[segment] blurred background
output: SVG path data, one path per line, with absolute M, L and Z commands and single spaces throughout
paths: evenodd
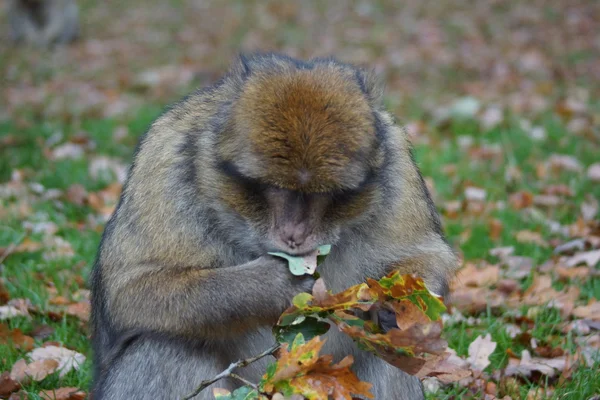
M 488 333 L 495 344 L 482 378 L 448 386 L 432 383 L 433 398 L 485 397 L 588 399 L 600 393 L 600 375 L 598 365 L 600 300 L 598 200 L 600 196 L 600 1 L 590 0 L 297 1 L 83 1 L 78 2 L 80 32 L 75 42 L 48 47 L 12 43 L 9 32 L 9 1 L 0 4 L 0 219 L 0 258 L 2 279 L 3 335 L 17 330 L 33 340 L 29 345 L 0 347 L 0 368 L 9 372 L 16 361 L 48 340 L 89 356 L 87 336 L 88 294 L 85 284 L 105 221 L 114 209 L 136 141 L 163 108 L 198 87 L 208 85 L 220 77 L 238 52 L 275 51 L 302 58 L 331 56 L 375 70 L 386 85 L 385 103 L 407 129 L 415 145 L 415 155 L 442 215 L 450 241 L 466 265 L 453 288 L 453 312 L 446 325 L 450 347 L 465 358 L 474 339 Z M 90 362 L 60 378 L 55 374 L 22 386 L 33 399 L 45 390 L 67 386 L 86 390 L 90 379 Z M 541 360 L 554 360 L 550 372 L 543 369 Z M 535 358 L 527 368 L 523 351 Z

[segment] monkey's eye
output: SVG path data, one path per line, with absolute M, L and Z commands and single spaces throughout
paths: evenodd
M 359 197 L 362 192 L 362 190 L 358 189 L 354 189 L 352 190 L 343 190 L 334 192 L 332 198 L 333 202 L 336 203 L 341 204 L 348 203 L 354 200 Z
M 237 168 L 232 162 L 227 161 L 223 161 L 219 163 L 218 168 L 222 173 L 234 181 L 248 193 L 254 195 L 258 195 L 263 193 L 267 186 L 261 182 L 257 179 L 249 177 L 240 172 Z

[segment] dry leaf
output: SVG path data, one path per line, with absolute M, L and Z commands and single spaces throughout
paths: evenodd
M 591 299 L 587 306 L 580 306 L 575 308 L 572 313 L 575 316 L 579 318 L 592 319 L 590 320 L 600 321 L 600 302 Z
M 73 369 L 79 369 L 84 362 L 86 358 L 84 355 L 69 349 L 63 347 L 53 346 L 49 346 L 35 349 L 26 355 L 33 361 L 53 360 L 58 363 L 59 376 L 63 377 Z
M 513 209 L 518 210 L 529 207 L 533 204 L 533 195 L 529 192 L 525 192 L 521 191 L 523 192 L 518 192 L 513 194 L 509 196 L 509 203 Z
M 83 302 L 74 303 L 67 306 L 66 310 L 66 314 L 74 316 L 85 322 L 89 321 L 90 311 L 91 307 L 89 301 L 81 301 Z
M 531 271 L 533 267 L 533 259 L 529 257 L 517 256 L 507 256 L 501 259 L 501 264 L 507 267 L 506 276 L 513 279 L 522 279 L 530 275 Z
M 448 384 L 462 380 L 472 375 L 472 373 L 468 368 L 470 363 L 458 356 L 454 350 L 449 348 L 443 355 L 429 357 L 428 360 L 416 376 L 422 378 L 428 376 L 434 377 L 442 383 L 444 384 Z
M 53 149 L 50 154 L 50 158 L 53 160 L 74 159 L 80 159 L 84 157 L 85 151 L 83 147 L 79 144 L 72 143 L 68 142 L 58 146 Z
M 496 218 L 494 218 L 489 221 L 489 229 L 490 233 L 489 233 L 491 240 L 495 240 L 499 239 L 503 230 L 503 225 L 502 221 Z
M 555 270 L 556 273 L 560 280 L 564 280 L 576 278 L 580 278 L 584 279 L 589 277 L 591 272 L 589 267 L 572 267 L 568 268 L 559 266 Z
M 3 305 L 5 306 L 0 306 L 0 320 L 4 320 L 16 317 L 27 317 L 29 316 L 28 312 L 20 309 L 11 305 Z
M 485 190 L 481 188 L 473 187 L 467 187 L 464 192 L 466 200 L 469 201 L 481 202 L 485 201 L 487 194 Z
M 583 167 L 580 161 L 576 158 L 572 156 L 568 155 L 552 155 L 548 160 L 550 167 L 555 170 L 559 170 L 573 172 L 583 172 Z
M 458 273 L 453 283 L 455 288 L 462 286 L 469 286 L 480 287 L 492 285 L 499 281 L 500 274 L 500 270 L 498 266 L 492 265 L 487 265 L 482 268 L 478 268 L 474 263 L 467 263 Z
M 549 247 L 548 243 L 545 241 L 540 233 L 527 230 L 521 230 L 516 233 L 515 237 L 518 242 L 523 243 L 529 243 L 536 244 L 541 247 Z
M 13 366 L 11 373 L 11 377 L 16 381 L 20 383 L 26 383 L 31 380 L 36 381 L 41 381 L 49 375 L 57 371 L 59 364 L 58 360 L 48 359 L 36 360 L 28 364 L 24 359 L 19 359 Z
M 590 194 L 585 195 L 585 199 L 581 205 L 581 214 L 584 221 L 593 221 L 598 215 L 600 207 L 599 201 L 595 197 Z
M 53 390 L 46 390 L 39 392 L 39 396 L 44 400 L 83 400 L 87 397 L 85 392 L 73 387 L 66 387 Z
M 302 393 L 305 397 L 318 399 L 330 396 L 336 399 L 352 399 L 351 394 L 374 398 L 370 392 L 371 384 L 359 380 L 350 368 L 353 361 L 352 356 L 347 356 L 337 364 L 332 363 L 333 357 L 329 355 L 319 356 L 320 351 L 324 343 L 318 336 L 306 343 L 294 341 L 292 348 L 288 350 L 289 345 L 285 344 L 280 351 L 280 356 L 276 363 L 276 367 L 274 371 L 266 373 L 261 383 L 263 390 L 267 393 L 273 393 L 278 392 L 281 386 L 294 388 L 296 393 Z
M 574 255 L 566 259 L 566 266 L 572 267 L 583 263 L 592 268 L 596 266 L 600 260 L 600 249 L 594 250 L 585 252 L 581 252 Z
M 520 375 L 528 377 L 530 376 L 532 372 L 537 371 L 547 376 L 552 377 L 566 368 L 566 356 L 549 359 L 548 358 L 532 357 L 528 350 L 523 350 L 521 356 L 521 360 L 512 358 L 510 359 L 505 371 L 505 375 L 508 376 Z
M 6 398 L 12 393 L 20 389 L 21 385 L 16 380 L 12 378 L 9 372 L 3 372 L 0 378 L 0 398 Z
M 559 292 L 552 288 L 552 281 L 550 277 L 545 275 L 537 275 L 530 287 L 523 293 L 522 302 L 528 305 L 543 305 L 547 304 L 550 307 L 554 307 L 559 309 L 564 317 L 569 316 L 573 309 L 575 301 L 579 298 L 580 290 L 574 286 L 567 287 L 566 290 Z
M 491 338 L 491 334 L 487 333 L 486 336 L 478 336 L 469 346 L 468 350 L 468 354 L 467 360 L 473 369 L 477 371 L 482 371 L 490 364 L 489 357 L 494 351 L 497 345 Z
M 92 159 L 89 164 L 89 173 L 93 180 L 104 179 L 110 182 L 114 180 L 113 175 L 119 183 L 123 184 L 127 176 L 127 166 L 119 160 L 104 156 L 97 156 Z
M 600 182 L 600 163 L 594 163 L 588 167 L 587 174 L 588 179 L 589 179 L 594 182 Z
M 554 195 L 535 195 L 533 198 L 533 204 L 542 207 L 555 207 L 565 203 L 564 199 L 558 196 Z
M 9 345 L 15 348 L 27 351 L 31 350 L 34 346 L 34 341 L 32 337 L 23 334 L 19 328 L 10 330 L 8 326 L 4 324 L 0 324 L 0 345 Z
M 84 204 L 87 200 L 88 194 L 85 188 L 80 184 L 72 184 L 68 189 L 66 193 L 66 197 L 67 201 L 80 206 Z

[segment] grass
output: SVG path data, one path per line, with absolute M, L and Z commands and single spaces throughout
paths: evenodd
M 489 201 L 506 200 L 508 191 L 529 190 L 535 192 L 541 188 L 535 173 L 535 162 L 544 161 L 551 152 L 575 155 L 586 166 L 596 161 L 594 148 L 569 135 L 553 115 L 549 115 L 540 121 L 549 131 L 548 141 L 541 145 L 530 140 L 513 124 L 486 132 L 479 129 L 473 121 L 458 122 L 447 132 L 435 132 L 432 137 L 435 146 L 416 145 L 415 154 L 424 175 L 434 178 L 439 203 L 461 197 L 454 182 L 468 182 L 486 190 Z M 67 202 L 39 201 L 31 203 L 32 212 L 38 219 L 52 221 L 59 227 L 57 234 L 71 243 L 76 254 L 73 258 L 45 262 L 41 253 L 19 253 L 9 256 L 1 274 L 12 298 L 26 298 L 42 310 L 48 307 L 48 286 L 54 286 L 58 293 L 72 293 L 80 288 L 75 276 L 87 277 L 100 239 L 100 231 L 75 227 L 94 211 L 87 206 L 79 206 Z M 89 191 L 99 190 L 107 184 L 89 179 L 87 159 L 51 161 L 43 153 L 42 144 L 58 131 L 63 132 L 66 140 L 78 131 L 73 126 L 38 122 L 22 130 L 9 121 L 1 126 L 4 132 L 17 133 L 20 141 L 0 163 L 0 176 L 6 181 L 14 169 L 31 169 L 28 182 L 40 182 L 44 187 L 65 190 L 73 184 L 81 184 Z M 519 212 L 507 208 L 482 217 L 466 215 L 455 219 L 446 219 L 445 224 L 450 243 L 459 244 L 466 260 L 485 259 L 493 261 L 488 255 L 489 249 L 498 246 L 514 246 L 517 254 L 532 256 L 537 264 L 551 256 L 551 250 L 517 242 L 514 238 L 514 232 L 525 229 L 547 231 L 536 222 L 525 220 Z M 503 328 L 506 320 L 488 310 L 474 326 L 463 322 L 447 326 L 446 333 L 450 345 L 460 355 L 466 355 L 468 346 L 476 336 L 489 333 L 498 345 L 491 358 L 490 371 L 504 367 L 508 361 L 507 350 L 518 353 L 526 347 L 508 335 Z M 151 106 L 138 112 L 135 118 L 124 121 L 130 132 L 121 144 L 111 140 L 112 131 L 121 123 L 113 120 L 84 120 L 81 126 L 97 144 L 95 152 L 129 161 L 136 138 L 158 113 L 158 107 Z M 57 322 L 41 314 L 32 319 L 16 318 L 7 320 L 8 326 L 28 332 L 38 325 L 47 324 L 56 330 L 45 340 L 57 341 L 90 356 L 87 331 L 76 318 L 65 317 Z M 571 379 L 555 391 L 552 399 L 584 399 L 600 391 L 600 375 L 597 368 L 579 368 Z M 571 174 L 561 174 L 554 183 L 565 183 L 575 191 L 574 202 L 549 215 L 564 223 L 572 223 L 574 211 L 587 193 L 600 198 L 600 187 Z M 474 162 L 458 144 L 456 137 L 449 132 L 459 132 L 472 135 L 477 145 L 499 144 L 503 150 L 503 159 L 496 170 L 487 162 Z M 26 385 L 25 389 L 34 400 L 39 390 L 67 386 L 87 388 L 91 381 L 89 359 L 80 371 L 71 373 L 61 380 L 53 375 L 40 382 Z M 561 342 L 556 326 L 562 321 L 559 312 L 549 309 L 535 316 L 531 335 L 538 340 Z M 20 218 L 8 217 L 0 230 L 0 247 L 6 247 L 12 243 L 18 243 L 27 235 Z M 582 301 L 591 298 L 600 299 L 600 279 L 596 276 L 582 282 L 570 282 L 580 287 Z M 15 361 L 23 356 L 23 352 L 10 346 L 0 346 L 0 369 L 9 371 Z M 504 182 L 505 168 L 508 164 L 522 167 L 523 180 L 509 187 Z M 502 221 L 505 230 L 497 240 L 490 239 L 487 220 L 491 216 Z M 466 389 L 455 385 L 438 398 L 451 398 L 465 394 Z M 456 177 L 450 181 L 441 171 L 449 163 L 456 164 Z M 518 389 L 525 398 L 529 389 L 539 387 L 539 382 L 529 382 Z M 561 345 L 569 351 L 575 348 L 572 335 Z M 2 208 L 21 199 L 2 199 Z M 464 240 L 460 235 L 469 229 L 472 233 Z

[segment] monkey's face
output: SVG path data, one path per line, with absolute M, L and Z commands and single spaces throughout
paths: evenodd
M 296 255 L 306 254 L 325 244 L 335 244 L 346 227 L 367 215 L 378 193 L 375 177 L 370 175 L 358 188 L 325 192 L 306 192 L 273 186 L 262 181 L 244 176 L 231 164 L 223 163 L 220 168 L 223 175 L 221 190 L 221 199 L 237 216 L 242 218 L 260 241 L 259 246 L 268 251 L 278 251 Z
M 266 249 L 295 254 L 307 253 L 324 244 L 334 244 L 344 227 L 367 214 L 376 197 L 377 171 L 382 162 L 381 151 L 376 138 L 373 112 L 356 80 L 338 71 L 316 69 L 277 75 L 250 77 L 233 109 L 233 116 L 219 140 L 217 154 L 223 179 L 220 191 L 222 200 L 258 233 Z

